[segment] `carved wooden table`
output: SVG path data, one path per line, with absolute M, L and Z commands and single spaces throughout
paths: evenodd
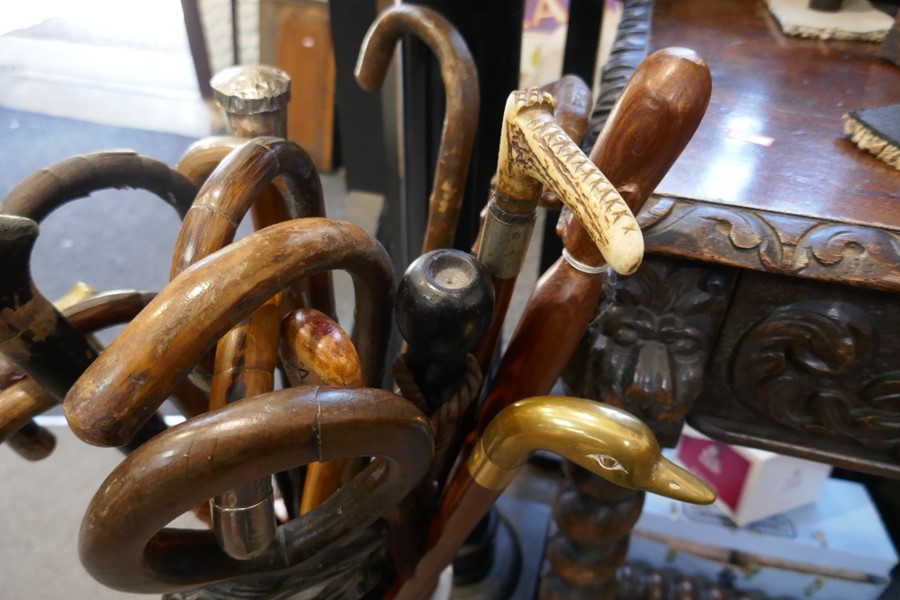
M 843 136 L 841 116 L 852 109 L 886 105 L 900 100 L 900 68 L 878 58 L 878 44 L 804 40 L 784 36 L 763 1 L 629 0 L 613 59 L 603 74 L 609 95 L 643 54 L 669 45 L 695 49 L 710 65 L 713 81 L 712 101 L 696 135 L 640 215 L 649 254 L 636 276 L 607 280 L 605 300 L 565 380 L 571 392 L 621 405 L 651 423 L 663 443 L 674 444 L 685 418 L 704 433 L 727 442 L 768 449 L 893 478 L 900 477 L 900 229 L 900 173 L 860 150 Z M 551 537 L 542 592 L 544 598 L 613 597 L 615 569 L 624 557 L 630 525 L 640 512 L 642 496 L 602 486 L 570 467 L 570 482 L 555 506 L 556 533 Z

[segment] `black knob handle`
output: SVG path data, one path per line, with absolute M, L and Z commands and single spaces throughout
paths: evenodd
M 409 347 L 407 362 L 416 380 L 429 402 L 439 404 L 448 386 L 452 392 L 463 366 L 465 354 L 475 348 L 487 330 L 492 318 L 494 302 L 493 290 L 486 272 L 477 260 L 465 252 L 449 249 L 440 249 L 422 255 L 409 266 L 399 283 L 395 308 L 398 327 Z

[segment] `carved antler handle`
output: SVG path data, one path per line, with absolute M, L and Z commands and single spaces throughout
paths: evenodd
M 577 216 L 610 266 L 618 273 L 629 274 L 638 269 L 643 256 L 644 244 L 640 229 L 629 207 L 606 177 L 573 142 L 553 116 L 555 101 L 551 95 L 536 89 L 514 91 L 507 100 L 502 131 L 497 176 L 500 208 L 515 213 L 532 210 L 541 184 L 547 185 Z

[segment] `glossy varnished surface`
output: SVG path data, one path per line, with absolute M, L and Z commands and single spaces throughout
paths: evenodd
M 691 47 L 710 64 L 714 88 L 706 116 L 693 140 L 657 190 L 659 194 L 808 217 L 900 230 L 900 173 L 860 150 L 843 135 L 841 116 L 852 109 L 885 105 L 900 100 L 900 70 L 877 57 L 878 45 L 873 43 L 805 40 L 784 36 L 762 0 L 736 0 L 710 3 L 700 0 L 663 0 L 655 3 L 650 50 L 674 45 Z M 773 139 L 770 146 L 739 139 L 744 134 Z

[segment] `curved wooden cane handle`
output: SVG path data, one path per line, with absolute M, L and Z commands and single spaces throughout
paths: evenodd
M 309 217 L 276 224 L 244 238 L 207 257 L 175 278 L 117 337 L 67 395 L 65 409 L 72 431 L 89 443 L 110 446 L 130 438 L 149 413 L 161 404 L 172 387 L 213 346 L 222 334 L 256 310 L 262 303 L 297 279 L 326 270 L 347 269 L 354 281 L 358 325 L 355 344 L 359 351 L 367 386 L 381 380 L 389 327 L 393 281 L 392 266 L 384 248 L 361 228 L 345 222 Z
M 106 586 L 129 592 L 151 593 L 170 592 L 242 576 L 278 572 L 313 561 L 324 551 L 362 531 L 407 494 L 423 475 L 432 454 L 432 435 L 423 415 L 405 400 L 385 390 L 300 387 L 244 399 L 171 428 L 128 457 L 109 476 L 93 498 L 83 520 L 79 541 L 80 559 L 90 574 Z M 211 531 L 164 528 L 175 518 L 210 497 L 255 478 L 316 461 L 342 459 L 358 456 L 380 457 L 320 507 L 278 528 L 275 542 L 261 554 L 248 560 L 233 560 L 219 548 Z
M 32 249 L 38 234 L 38 226 L 34 221 L 21 217 L 0 215 L 0 284 L 0 351 L 19 366 L 58 402 L 62 402 L 70 388 L 97 357 L 98 351 L 36 288 L 31 277 L 29 262 Z M 150 411 L 144 417 L 126 441 L 119 445 L 131 449 L 166 428 L 160 416 Z M 96 418 L 106 418 L 102 413 Z
M 652 492 L 687 502 L 709 504 L 716 498 L 713 490 L 701 480 L 663 457 L 654 434 L 644 423 L 623 410 L 580 398 L 544 396 L 521 400 L 506 408 L 493 419 L 464 466 L 458 470 L 448 486 L 439 511 L 430 526 L 428 549 L 416 568 L 414 576 L 402 585 L 396 596 L 396 600 L 422 600 L 428 598 L 440 573 L 451 562 L 456 551 L 535 450 L 553 452 L 618 485 Z
M 144 189 L 153 193 L 173 207 L 180 217 L 184 217 L 193 202 L 197 189 L 190 181 L 164 163 L 141 155 L 133 151 L 122 150 L 92 153 L 68 158 L 36 172 L 23 180 L 8 194 L 0 207 L 0 212 L 25 217 L 40 222 L 51 212 L 67 202 L 87 196 L 96 191 L 109 188 L 129 188 Z
M 396 5 L 383 11 L 369 29 L 363 42 L 355 71 L 358 84 L 369 92 L 381 88 L 397 42 L 403 34 L 414 34 L 428 45 L 438 58 L 446 96 L 446 110 L 429 206 L 428 222 L 422 249 L 423 254 L 435 249 L 452 247 L 460 209 L 478 118 L 480 95 L 475 63 L 462 37 L 449 21 L 431 9 L 410 5 Z

